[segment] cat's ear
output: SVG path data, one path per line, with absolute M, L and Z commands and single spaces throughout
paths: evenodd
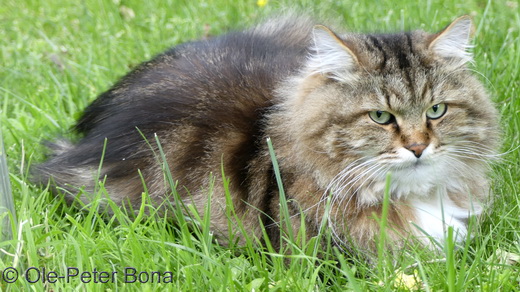
M 434 36 L 433 40 L 430 42 L 429 47 L 435 54 L 443 58 L 454 61 L 462 65 L 463 64 L 472 61 L 472 54 L 468 50 L 472 48 L 471 41 L 471 37 L 473 30 L 473 25 L 470 16 L 461 16 L 443 30 Z
M 342 39 L 330 29 L 322 25 L 318 25 L 314 27 L 312 34 L 313 40 L 313 44 L 311 48 L 311 54 L 307 62 L 307 68 L 310 70 L 311 74 L 323 74 L 329 78 L 337 80 L 341 82 L 347 82 L 351 81 L 355 78 L 352 72 L 358 63 L 357 57 Z

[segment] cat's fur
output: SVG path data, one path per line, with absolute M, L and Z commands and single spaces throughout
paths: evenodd
M 471 19 L 462 16 L 436 35 L 418 31 L 392 34 L 337 34 L 305 17 L 285 17 L 250 29 L 206 40 L 182 44 L 141 65 L 88 106 L 74 129 L 83 136 L 77 143 L 61 140 L 52 145 L 55 154 L 37 168 L 37 179 L 45 184 L 51 177 L 55 185 L 67 192 L 67 200 L 72 201 L 82 185 L 87 192 L 78 198 L 88 203 L 97 183 L 97 172 L 106 138 L 106 146 L 100 176 L 113 200 L 119 204 L 130 202 L 136 208 L 141 204 L 143 188 L 140 171 L 151 199 L 157 205 L 172 199 L 154 135 L 159 139 L 174 180 L 178 180 L 177 190 L 185 204 L 192 204 L 202 214 L 207 204 L 211 203 L 211 229 L 223 239 L 229 234 L 221 166 L 230 182 L 230 189 L 235 211 L 248 232 L 261 238 L 260 219 L 272 241 L 279 241 L 279 194 L 266 141 L 270 137 L 275 149 L 295 230 L 301 225 L 300 210 L 305 216 L 307 235 L 316 236 L 324 217 L 338 244 L 348 248 L 353 245 L 372 251 L 380 230 L 376 217 L 380 216 L 387 171 L 392 173 L 388 237 L 392 245 L 401 246 L 402 240 L 410 235 L 425 242 L 426 234 L 441 242 L 448 224 L 454 226 L 461 240 L 467 232 L 466 223 L 470 214 L 479 214 L 490 195 L 486 174 L 487 164 L 498 146 L 497 113 L 483 87 L 466 65 L 471 61 L 470 47 Z M 447 112 L 439 118 L 427 118 L 426 113 L 438 104 L 447 104 Z M 387 114 L 378 111 L 392 113 L 389 123 L 377 124 L 368 113 Z M 209 203 L 210 173 L 215 180 Z

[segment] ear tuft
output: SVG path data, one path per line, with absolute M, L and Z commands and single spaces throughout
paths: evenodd
M 430 44 L 429 47 L 433 52 L 439 56 L 447 59 L 454 60 L 461 65 L 472 61 L 472 55 L 469 51 L 473 46 L 470 44 L 473 27 L 471 19 L 469 16 L 463 16 L 457 19 L 437 35 Z
M 307 63 L 307 68 L 310 70 L 311 74 L 322 74 L 332 79 L 342 82 L 348 82 L 354 80 L 353 70 L 358 62 L 357 58 L 353 52 L 349 49 L 343 40 L 327 27 L 320 25 L 314 27 L 312 35 L 313 37 L 313 43 L 312 50 Z

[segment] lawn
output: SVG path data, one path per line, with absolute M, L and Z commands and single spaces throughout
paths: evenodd
M 334 0 L 260 1 L 209 0 L 205 1 L 170 0 L 163 1 L 111 0 L 3 0 L 0 9 L 0 120 L 17 218 L 12 227 L 13 236 L 0 243 L 0 290 L 76 290 L 201 291 L 249 291 L 256 290 L 291 291 L 350 291 L 413 289 L 413 283 L 407 286 L 399 279 L 408 279 L 424 291 L 520 291 L 520 265 L 511 259 L 520 252 L 520 150 L 520 10 L 518 1 L 437 0 L 369 1 Z M 375 268 L 345 257 L 335 249 L 324 247 L 324 257 L 317 258 L 310 245 L 302 250 L 293 249 L 290 255 L 256 247 L 253 239 L 245 246 L 221 247 L 212 240 L 211 232 L 203 227 L 205 218 L 201 213 L 201 229 L 190 230 L 186 224 L 174 224 L 162 217 L 140 213 L 133 219 L 118 211 L 114 216 L 98 215 L 96 203 L 82 213 L 54 197 L 45 189 L 31 184 L 28 179 L 30 166 L 44 159 L 46 151 L 41 142 L 59 136 L 74 136 L 69 130 L 83 108 L 133 67 L 171 46 L 186 41 L 220 34 L 231 29 L 246 27 L 284 7 L 295 7 L 341 24 L 346 30 L 384 32 L 419 28 L 432 32 L 440 30 L 458 16 L 470 13 L 475 22 L 474 68 L 489 91 L 502 115 L 504 159 L 493 166 L 494 205 L 475 229 L 474 237 L 461 248 L 436 254 L 422 250 L 414 250 L 391 260 L 383 253 Z M 98 196 L 105 196 L 101 185 Z

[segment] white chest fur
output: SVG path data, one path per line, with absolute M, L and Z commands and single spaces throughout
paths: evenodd
M 413 223 L 415 232 L 422 241 L 426 243 L 431 243 L 430 239 L 432 239 L 442 246 L 447 236 L 447 231 L 449 226 L 453 227 L 454 240 L 457 242 L 463 241 L 466 237 L 468 232 L 467 225 L 468 218 L 472 215 L 477 215 L 481 213 L 482 209 L 480 205 L 473 204 L 470 208 L 464 208 L 457 206 L 444 192 L 438 192 L 435 196 L 428 198 L 413 199 L 411 203 L 415 210 L 416 219 Z

